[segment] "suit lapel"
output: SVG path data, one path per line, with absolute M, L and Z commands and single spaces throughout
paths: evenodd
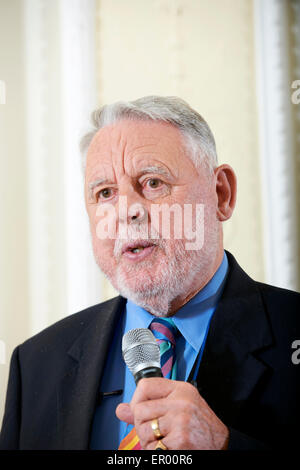
M 117 322 L 124 309 L 125 299 L 120 296 L 99 306 L 99 312 L 75 341 L 69 350 L 66 365 L 66 373 L 58 387 L 57 393 L 58 405 L 58 447 L 64 449 L 88 449 L 90 431 L 99 388 L 100 380 L 111 340 Z
M 257 283 L 250 278 L 239 266 L 232 255 L 227 252 L 230 269 L 222 297 L 213 316 L 198 376 L 198 384 L 200 393 L 217 415 L 227 425 L 234 426 L 239 420 L 245 404 L 262 378 L 271 368 L 259 359 L 259 351 L 268 347 L 273 344 L 273 337 Z
M 221 420 L 230 427 L 238 421 L 247 400 L 269 367 L 259 359 L 259 350 L 266 348 L 273 343 L 273 338 L 257 284 L 241 269 L 231 254 L 227 252 L 230 269 L 222 297 L 213 316 L 197 380 L 200 393 Z M 100 381 L 108 350 L 117 321 L 124 309 L 126 300 L 120 296 L 99 306 L 99 312 L 69 349 L 65 368 L 66 372 L 57 390 L 58 404 L 58 448 L 67 449 L 87 449 Z

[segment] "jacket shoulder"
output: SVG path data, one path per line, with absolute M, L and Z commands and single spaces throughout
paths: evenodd
M 91 322 L 96 321 L 107 311 L 117 307 L 123 299 L 119 296 L 98 304 L 89 307 L 85 309 L 70 315 L 54 323 L 35 335 L 31 337 L 19 346 L 20 352 L 26 355 L 31 352 L 42 352 L 47 353 L 54 349 L 58 352 L 62 350 L 68 350 L 74 341 L 80 334 Z
M 300 324 L 300 293 L 290 290 L 273 286 L 259 282 L 256 283 L 261 293 L 262 299 L 274 332 L 277 338 L 282 338 L 288 344 L 293 340 L 299 338 Z
M 247 300 L 249 308 L 256 309 L 260 303 L 266 313 L 274 334 L 279 338 L 285 338 L 286 341 L 290 341 L 290 338 L 295 338 L 299 336 L 300 322 L 300 293 L 290 290 L 278 287 L 252 279 L 249 275 L 244 272 L 230 252 L 226 251 L 230 269 L 227 284 L 227 288 L 229 299 L 233 297 L 241 297 Z
M 271 305 L 276 310 L 281 310 L 293 312 L 300 314 L 299 310 L 300 304 L 300 293 L 295 291 L 278 287 L 264 283 L 260 282 L 256 282 L 257 285 L 267 305 Z

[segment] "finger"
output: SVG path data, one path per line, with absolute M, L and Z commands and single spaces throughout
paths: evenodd
M 138 384 L 132 399 L 131 404 L 134 407 L 136 403 L 143 401 L 150 400 L 154 400 L 160 398 L 166 398 L 174 390 L 177 385 L 176 381 L 164 378 L 150 377 L 152 378 L 141 379 Z
M 142 423 L 136 427 L 136 431 L 139 437 L 141 445 L 145 449 L 149 443 L 153 442 L 157 442 L 157 438 L 155 434 L 151 425 L 153 420 Z M 163 416 L 158 419 L 158 426 L 161 436 L 166 437 L 171 430 L 172 426 L 172 419 L 169 415 L 167 416 Z
M 145 448 L 147 450 L 154 450 L 156 449 L 158 444 L 158 440 L 154 441 L 152 441 L 147 444 Z M 164 446 L 168 447 L 167 448 L 166 450 L 173 450 L 171 449 L 173 448 L 168 446 L 172 444 L 168 444 L 168 439 L 169 438 L 165 437 L 161 439 L 160 440 Z
M 136 426 L 137 426 L 145 422 L 151 421 L 155 418 L 159 418 L 166 414 L 169 411 L 171 404 L 164 398 L 160 399 L 154 400 L 149 400 L 137 403 L 136 405 L 131 405 L 131 409 L 134 415 L 134 421 Z
M 121 420 L 126 422 L 130 424 L 134 424 L 134 416 L 130 406 L 128 403 L 120 403 L 117 407 L 115 411 L 117 417 Z

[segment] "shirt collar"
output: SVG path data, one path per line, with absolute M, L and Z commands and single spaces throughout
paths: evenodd
M 224 251 L 223 259 L 218 269 L 210 281 L 188 302 L 184 306 L 180 308 L 172 318 L 175 324 L 188 343 L 197 351 L 198 351 L 203 339 L 208 322 L 216 307 L 219 299 L 222 293 L 228 269 L 228 261 L 226 253 Z

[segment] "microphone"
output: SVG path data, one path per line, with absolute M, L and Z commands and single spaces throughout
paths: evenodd
M 133 375 L 136 384 L 136 386 L 141 378 L 158 377 L 163 377 L 160 364 L 160 348 L 153 334 L 149 329 L 143 328 L 136 328 L 128 331 L 122 338 L 122 355 L 127 366 Z

